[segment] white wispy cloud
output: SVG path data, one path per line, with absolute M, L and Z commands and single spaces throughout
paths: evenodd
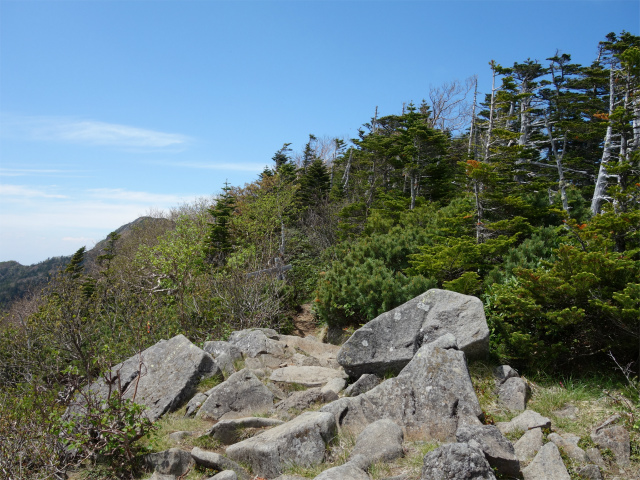
M 0 196 L 7 197 L 12 197 L 28 199 L 35 198 L 55 198 L 62 199 L 67 198 L 69 196 L 55 193 L 51 193 L 45 189 L 36 188 L 20 185 L 0 184 Z
M 76 170 L 48 169 L 38 169 L 34 168 L 30 169 L 20 168 L 0 168 L 0 177 L 11 177 L 34 176 L 70 177 L 77 177 L 83 175 L 79 175 L 80 171 Z
M 217 162 L 156 162 L 159 164 L 166 166 L 207 170 L 224 171 L 236 171 L 261 172 L 265 167 L 266 163 L 231 163 L 227 162 L 223 163 Z
M 67 237 L 69 236 L 61 238 L 63 242 L 68 242 L 76 244 L 81 243 L 94 244 L 96 243 L 95 239 L 86 237 Z
M 187 198 L 192 198 L 193 194 L 187 197 L 173 194 L 162 194 L 138 191 L 133 191 L 122 189 L 115 189 L 102 188 L 98 189 L 91 189 L 87 190 L 88 194 L 95 198 L 106 200 L 110 200 L 131 202 L 139 204 L 152 205 L 160 204 L 165 205 L 174 205 L 183 201 Z
M 149 148 L 158 149 L 183 146 L 190 141 L 190 137 L 180 134 L 163 132 L 127 125 L 90 120 L 59 117 L 29 117 L 3 114 L 1 120 L 2 128 L 7 136 L 44 141 L 55 141 L 89 145 L 131 148 Z

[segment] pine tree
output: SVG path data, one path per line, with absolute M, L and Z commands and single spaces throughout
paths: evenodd
M 230 223 L 231 217 L 235 208 L 235 197 L 230 193 L 231 189 L 226 181 L 225 185 L 222 189 L 224 193 L 219 196 L 215 204 L 208 210 L 213 219 L 213 223 L 211 223 L 208 238 L 205 245 L 207 258 L 209 262 L 219 266 L 224 265 L 225 259 L 232 250 Z

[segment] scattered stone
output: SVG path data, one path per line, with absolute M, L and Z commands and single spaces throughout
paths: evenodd
M 605 462 L 599 449 L 597 448 L 590 448 L 586 450 L 586 453 L 588 457 L 590 462 L 597 465 L 598 466 L 603 467 L 605 466 Z
M 513 419 L 509 422 L 499 422 L 496 424 L 503 434 L 514 432 L 520 430 L 525 432 L 535 428 L 550 428 L 551 422 L 549 418 L 543 416 L 532 410 L 525 410 L 525 411 Z
M 269 354 L 280 357 L 284 357 L 286 345 L 273 339 L 279 337 L 276 331 L 269 329 L 249 329 L 233 332 L 230 337 L 228 343 L 238 348 L 242 353 L 245 358 L 249 357 L 254 358 L 261 354 Z
M 309 480 L 305 477 L 302 477 L 297 475 L 281 475 L 274 479 L 275 480 Z
M 363 374 L 357 381 L 352 384 L 345 390 L 344 395 L 348 397 L 356 396 L 366 392 L 370 390 L 379 384 L 380 384 L 381 380 L 377 375 L 373 374 Z
M 522 470 L 524 480 L 572 480 L 563 462 L 559 451 L 556 445 L 550 442 L 544 445 L 529 465 Z
M 562 409 L 556 410 L 551 413 L 559 418 L 566 418 L 574 421 L 577 417 L 578 412 L 578 408 L 572 405 L 565 405 Z
M 480 426 L 468 425 L 462 425 L 456 432 L 456 437 L 459 442 L 468 444 L 482 451 L 489 464 L 500 473 L 507 476 L 518 476 L 520 469 L 520 463 L 515 453 L 514 446 L 500 432 L 498 428 L 492 425 L 484 425 Z
M 150 480 L 178 480 L 178 477 L 174 475 L 170 474 L 161 474 L 155 471 L 149 479 Z
M 518 372 L 508 365 L 502 365 L 495 368 L 493 373 L 497 383 L 500 385 L 510 378 L 515 378 L 519 377 Z
M 278 340 L 284 343 L 289 347 L 316 359 L 319 361 L 320 366 L 332 368 L 337 368 L 338 366 L 336 359 L 340 347 L 330 344 L 320 342 L 313 337 L 308 336 L 303 338 L 302 337 L 286 335 L 279 335 Z
M 208 397 L 205 393 L 199 392 L 189 401 L 186 408 L 185 417 L 189 417 L 195 415 L 204 402 L 206 401 Z
M 370 478 L 366 472 L 352 462 L 348 462 L 344 464 L 336 467 L 330 468 L 324 471 L 319 475 L 314 478 L 314 480 L 369 480 Z
M 208 479 L 209 480 L 238 480 L 238 477 L 234 471 L 230 470 L 225 470 L 221 472 Z
M 241 429 L 250 428 L 263 428 L 275 426 L 283 424 L 284 422 L 277 419 L 257 417 L 246 417 L 242 418 L 226 420 L 222 420 L 215 424 L 205 435 L 211 436 L 224 445 L 230 445 L 237 442 L 239 434 Z
M 291 359 L 293 366 L 323 366 L 317 358 L 298 353 L 294 353 Z M 283 367 L 288 365 L 284 363 Z
M 470 359 L 485 356 L 488 352 L 489 331 L 487 325 L 482 302 L 475 297 L 444 290 L 432 289 L 388 312 L 382 314 L 359 329 L 349 338 L 339 351 L 337 358 L 338 362 L 351 377 L 358 377 L 365 373 L 373 373 L 383 377 L 387 371 L 398 372 L 411 360 L 414 354 L 423 344 L 428 343 L 447 333 L 453 334 L 457 340 L 458 346 Z
M 270 377 L 271 382 L 294 383 L 310 387 L 320 387 L 324 385 L 330 380 L 334 378 L 346 378 L 345 374 L 337 370 L 323 367 L 303 367 L 291 366 L 274 370 Z
M 388 418 L 403 426 L 407 436 L 427 440 L 454 441 L 457 426 L 467 423 L 480 423 L 478 419 L 482 417 L 482 412 L 473 388 L 467 367 L 464 352 L 452 349 L 443 349 L 429 344 L 423 346 L 397 377 L 386 380 L 371 390 L 356 397 L 344 397 L 323 407 L 321 411 L 331 412 L 341 427 L 345 427 L 355 433 L 362 431 L 368 424 L 383 418 Z
M 273 405 L 273 393 L 251 372 L 247 368 L 233 374 L 225 381 L 206 392 L 208 397 L 196 415 L 203 418 L 210 418 L 215 420 L 246 417 L 256 413 L 267 412 Z
M 144 462 L 149 468 L 153 468 L 158 474 L 167 475 L 173 475 L 180 476 L 188 472 L 194 466 L 194 461 L 189 452 L 177 448 L 173 448 L 162 452 L 148 454 L 144 456 Z
M 253 473 L 261 477 L 272 478 L 280 475 L 285 465 L 290 464 L 309 466 L 321 463 L 324 458 L 326 445 L 334 435 L 336 428 L 335 418 L 331 414 L 323 412 L 305 412 L 291 421 L 273 428 L 251 438 L 227 447 L 226 452 L 229 457 L 237 461 L 251 465 Z
M 337 394 L 341 392 L 345 388 L 346 384 L 346 379 L 342 378 L 333 378 L 326 383 L 322 388 L 321 386 L 321 391 L 326 392 L 330 390 Z
M 526 409 L 526 404 L 530 395 L 530 390 L 526 382 L 521 377 L 513 377 L 507 379 L 498 387 L 499 403 L 509 409 L 518 411 Z
M 519 461 L 524 463 L 534 458 L 543 445 L 543 433 L 541 428 L 534 428 L 526 432 L 514 445 L 514 451 Z
M 234 345 L 228 342 L 222 341 L 208 341 L 204 343 L 203 350 L 213 356 L 213 358 L 217 360 L 220 356 L 225 355 L 233 362 L 241 361 L 243 359 L 241 351 Z
M 495 476 L 489 464 L 483 455 L 482 451 L 465 443 L 449 443 L 427 454 L 424 458 L 421 480 L 495 480 Z
M 368 470 L 371 465 L 378 462 L 390 462 L 405 455 L 402 446 L 404 438 L 402 428 L 392 421 L 388 419 L 382 419 L 368 425 L 360 434 L 357 438 L 355 446 L 350 455 L 350 462 L 352 462 L 364 470 Z
M 241 466 L 228 458 L 216 453 L 203 450 L 195 446 L 190 453 L 196 464 L 212 469 L 221 471 L 230 470 L 234 471 L 240 480 L 249 480 L 251 477 Z
M 618 464 L 624 466 L 630 464 L 630 437 L 628 432 L 621 426 L 613 426 L 609 427 L 601 427 L 591 434 L 591 438 L 601 450 L 604 449 L 610 449 L 613 453 Z
M 189 437 L 193 436 L 193 432 L 187 431 L 178 431 L 172 433 L 168 435 L 168 437 L 172 442 L 179 443 L 186 438 Z
M 556 433 L 552 433 L 547 436 L 548 440 L 552 442 L 568 456 L 572 459 L 578 462 L 583 463 L 588 462 L 588 458 L 586 452 L 575 444 L 567 440 L 558 434 Z
M 584 465 L 577 468 L 576 471 L 580 477 L 586 480 L 602 480 L 603 478 L 600 469 L 597 465 L 591 464 L 587 464 L 589 465 Z
M 308 408 L 315 403 L 325 403 L 339 399 L 338 395 L 334 392 L 330 390 L 324 392 L 318 387 L 302 391 L 294 392 L 288 397 L 274 405 L 272 411 L 280 418 L 287 420 L 291 419 L 291 414 L 293 410 L 294 415 Z

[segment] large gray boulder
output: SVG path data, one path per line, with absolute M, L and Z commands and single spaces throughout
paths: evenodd
M 374 373 L 383 377 L 388 371 L 398 372 L 412 359 L 414 354 L 422 344 L 430 342 L 447 333 L 453 334 L 457 340 L 459 348 L 470 358 L 484 357 L 488 352 L 489 332 L 482 303 L 478 298 L 444 290 L 432 289 L 394 309 L 382 314 L 359 329 L 351 336 L 339 351 L 337 361 L 351 377 L 358 377 L 365 373 Z
M 341 347 L 334 345 L 321 342 L 312 337 L 302 337 L 287 335 L 278 335 L 278 340 L 293 349 L 301 352 L 310 357 L 317 359 L 320 366 L 333 368 L 338 366 L 337 365 L 336 357 Z
M 554 443 L 550 442 L 543 446 L 535 457 L 527 467 L 522 470 L 524 480 L 572 480 L 563 462 L 559 451 L 557 447 Z
M 587 463 L 589 460 L 585 451 L 577 445 L 577 442 L 574 442 L 554 432 L 555 433 L 551 433 L 547 436 L 548 440 L 552 442 L 568 456 L 575 461 L 581 463 Z
M 240 480 L 248 480 L 251 478 L 244 468 L 239 465 L 235 462 L 217 453 L 203 450 L 198 447 L 194 447 L 191 451 L 191 455 L 196 464 L 219 471 L 223 471 L 230 470 L 234 471 Z
M 500 473 L 507 476 L 517 477 L 520 470 L 520 463 L 516 456 L 513 445 L 501 434 L 498 428 L 492 425 L 462 425 L 456 432 L 456 437 L 459 442 L 468 444 L 482 450 L 489 464 L 493 467 Z
M 543 444 L 543 433 L 541 428 L 533 428 L 533 429 L 526 431 L 514 445 L 515 454 L 520 462 L 527 462 L 535 457 L 535 456 L 541 448 Z
M 312 388 L 307 390 L 294 392 L 286 398 L 274 405 L 272 411 L 280 418 L 287 420 L 316 403 L 325 403 L 339 399 L 338 395 L 331 390 L 324 392 L 319 388 Z
M 242 418 L 226 420 L 222 420 L 216 423 L 206 434 L 214 438 L 224 445 L 230 445 L 237 442 L 240 434 L 243 429 L 250 428 L 264 428 L 271 427 L 283 424 L 284 422 L 277 419 L 258 417 L 246 417 Z
M 453 348 L 441 348 L 442 341 L 423 346 L 397 377 L 386 380 L 371 390 L 356 397 L 345 397 L 324 406 L 321 410 L 333 413 L 339 425 L 357 434 L 369 424 L 383 418 L 388 418 L 404 428 L 405 436 L 426 440 L 455 441 L 455 432 L 460 424 L 479 424 L 483 414 L 473 388 L 467 367 L 464 353 Z
M 268 329 L 249 329 L 233 332 L 227 342 L 239 349 L 245 358 L 247 357 L 254 358 L 261 354 L 267 354 L 281 356 L 285 355 L 286 344 L 273 339 L 279 335 L 274 330 Z
M 197 416 L 215 420 L 246 417 L 256 413 L 264 413 L 273 407 L 273 393 L 247 368 L 233 374 L 225 381 L 206 392 L 207 398 L 198 411 Z
M 630 435 L 624 427 L 618 425 L 604 428 L 601 427 L 597 429 L 591 434 L 591 438 L 598 447 L 602 449 L 608 448 L 612 451 L 615 457 L 616 461 L 619 465 L 628 465 L 630 462 Z
M 323 461 L 327 444 L 335 434 L 336 424 L 332 414 L 321 412 L 305 412 L 291 421 L 226 448 L 228 458 L 251 465 L 253 473 L 261 477 L 274 478 L 281 474 L 284 467 L 289 464 L 308 466 L 319 464 Z
M 344 396 L 350 397 L 351 396 L 356 396 L 366 392 L 370 390 L 376 386 L 381 383 L 381 378 L 374 374 L 363 374 L 358 380 L 345 389 Z
M 520 377 L 507 378 L 498 388 L 499 403 L 510 410 L 517 411 L 524 411 L 526 408 L 526 404 L 530 396 L 530 390 L 528 384 Z
M 195 394 L 198 383 L 204 378 L 221 373 L 212 356 L 197 347 L 183 335 L 179 335 L 169 340 L 163 340 L 112 368 L 107 377 L 112 389 L 119 384 L 124 392 L 124 398 L 134 399 L 136 403 L 146 406 L 145 415 L 153 422 L 166 413 L 174 411 Z M 105 380 L 101 379 L 87 388 L 88 393 L 99 398 L 106 398 L 110 389 Z M 66 415 L 84 414 L 84 401 L 78 397 L 78 401 L 70 406 Z
M 503 434 L 520 431 L 524 432 L 536 428 L 551 428 L 551 420 L 532 410 L 525 410 L 525 411 L 513 419 L 509 422 L 497 422 L 497 426 Z
M 212 355 L 218 365 L 225 375 L 225 376 L 229 376 L 237 371 L 236 367 L 243 359 L 242 354 L 237 347 L 227 342 L 221 341 L 208 341 L 203 345 L 203 350 Z
M 177 448 L 173 448 L 162 452 L 148 454 L 144 456 L 144 462 L 147 467 L 153 469 L 156 473 L 164 475 L 170 475 L 181 476 L 188 472 L 194 465 L 194 461 L 189 452 Z
M 451 443 L 442 446 L 425 456 L 422 473 L 420 480 L 495 480 L 496 478 L 489 464 L 483 455 L 482 451 L 465 443 Z

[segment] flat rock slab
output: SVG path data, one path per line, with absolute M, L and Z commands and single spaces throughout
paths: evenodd
M 454 349 L 444 349 L 437 346 L 438 342 L 422 346 L 410 362 L 397 377 L 389 379 L 367 392 L 356 397 L 345 397 L 324 406 L 321 411 L 332 412 L 341 427 L 345 427 L 355 433 L 362 431 L 367 425 L 383 418 L 388 418 L 403 427 L 406 437 L 443 441 L 454 441 L 458 426 L 466 423 L 478 424 L 482 414 L 469 374 L 464 353 Z
M 206 392 L 207 398 L 197 413 L 198 417 L 214 419 L 215 420 L 246 417 L 256 413 L 264 413 L 273 407 L 273 394 L 249 369 L 244 369 L 230 376 L 227 380 Z
M 144 463 L 149 467 L 159 474 L 166 475 L 174 475 L 179 476 L 184 474 L 190 470 L 194 465 L 194 461 L 189 452 L 177 448 L 173 448 L 162 452 L 148 454 L 144 456 Z
M 240 430 L 247 428 L 267 428 L 283 424 L 284 422 L 277 419 L 257 417 L 246 417 L 242 418 L 226 420 L 221 420 L 212 427 L 206 435 L 211 436 L 225 445 L 230 445 L 237 442 Z
M 315 480 L 369 480 L 370 478 L 366 472 L 356 465 L 351 462 L 335 467 L 333 467 L 324 471 L 319 475 L 313 478 Z
M 536 428 L 550 428 L 551 424 L 551 420 L 532 410 L 525 410 L 525 411 L 513 419 L 509 422 L 499 422 L 496 424 L 503 434 L 519 431 L 526 432 L 529 430 Z
M 365 373 L 373 373 L 383 377 L 388 371 L 398 372 L 412 359 L 414 354 L 423 344 L 428 343 L 447 333 L 453 334 L 457 340 L 459 347 L 470 358 L 484 357 L 488 352 L 489 340 L 489 332 L 482 303 L 478 298 L 444 290 L 432 289 L 388 312 L 382 314 L 356 331 L 340 349 L 337 359 L 349 375 L 356 378 Z
M 344 395 L 348 397 L 355 396 L 359 395 L 368 391 L 375 387 L 381 383 L 381 378 L 374 374 L 363 374 L 357 381 L 352 384 L 345 390 Z
M 336 424 L 334 416 L 328 413 L 320 412 L 305 412 L 291 421 L 243 441 L 230 446 L 226 450 L 227 456 L 236 461 L 251 465 L 253 473 L 261 477 L 274 478 L 281 474 L 284 467 L 289 464 L 308 466 L 319 464 L 324 460 L 326 445 L 334 436 L 336 429 Z
M 286 335 L 280 335 L 276 338 L 281 342 L 285 343 L 289 347 L 302 352 L 307 355 L 315 358 L 324 363 L 336 359 L 339 351 L 341 347 L 334 345 L 320 342 L 314 339 L 307 337 L 304 338 L 296 336 Z M 325 367 L 329 365 L 321 365 Z
M 462 425 L 456 432 L 456 437 L 459 442 L 468 444 L 482 450 L 489 464 L 501 474 L 512 477 L 518 477 L 520 469 L 520 463 L 517 457 L 513 446 L 494 425 L 484 425 L 480 426 L 468 425 Z
M 279 336 L 274 330 L 268 329 L 249 329 L 233 332 L 230 337 L 228 343 L 238 348 L 242 353 L 244 357 L 249 357 L 254 358 L 261 354 L 270 354 L 276 356 L 283 357 L 287 354 L 285 350 L 287 345 L 272 338 Z
M 588 458 L 586 452 L 581 448 L 577 446 L 577 442 L 575 443 L 571 441 L 556 433 L 551 433 L 547 437 L 549 441 L 553 442 L 558 448 L 563 450 L 571 459 L 580 463 L 588 463 Z
M 187 400 L 194 395 L 197 386 L 202 378 L 221 373 L 212 356 L 197 347 L 183 335 L 179 335 L 169 340 L 163 340 L 112 368 L 111 373 L 112 384 L 120 384 L 125 392 L 124 397 L 130 399 L 135 395 L 135 402 L 147 407 L 145 414 L 151 421 L 155 421 L 163 415 L 178 409 Z M 106 398 L 109 389 L 103 379 L 89 386 L 87 390 L 100 397 Z M 79 400 L 68 409 L 67 414 L 82 413 L 84 406 Z
M 559 451 L 557 447 L 554 443 L 550 442 L 543 446 L 535 457 L 527 467 L 522 470 L 524 480 L 572 480 L 563 462 Z
M 207 480 L 238 480 L 238 477 L 234 471 L 230 470 L 225 470 L 221 472 L 220 472 L 212 477 L 211 477 Z
M 495 480 L 496 478 L 489 464 L 485 458 L 481 450 L 464 443 L 451 443 L 440 447 L 432 452 L 428 453 L 424 458 L 421 480 Z
M 316 387 L 307 390 L 294 392 L 283 400 L 274 405 L 272 410 L 280 419 L 289 420 L 298 413 L 308 408 L 315 403 L 325 403 L 339 399 L 338 395 L 334 392 L 330 390 L 323 392 L 320 388 Z
M 305 367 L 293 366 L 289 366 L 272 371 L 270 378 L 271 382 L 294 383 L 309 387 L 320 387 L 326 384 L 331 380 L 335 378 L 346 378 L 346 374 L 338 370 L 324 367 L 312 366 Z
M 235 472 L 239 479 L 244 480 L 248 480 L 252 477 L 239 465 L 235 462 L 219 454 L 203 450 L 198 447 L 194 447 L 191 451 L 191 455 L 196 464 L 219 471 L 231 470 Z

